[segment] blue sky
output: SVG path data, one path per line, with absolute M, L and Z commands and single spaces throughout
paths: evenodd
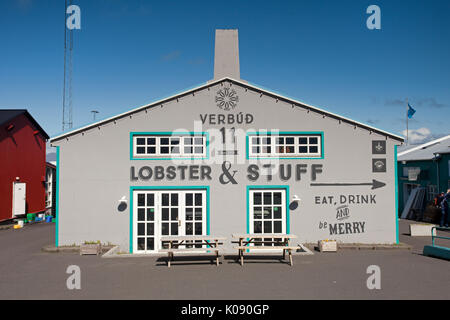
M 91 122 L 93 109 L 101 111 L 97 118 L 105 118 L 210 80 L 213 76 L 214 34 L 216 28 L 239 28 L 241 78 L 316 106 L 397 134 L 405 130 L 405 97 L 417 111 L 410 123 L 412 142 L 418 142 L 450 133 L 450 18 L 450 1 L 400 1 L 358 1 L 354 0 L 334 1 L 179 1 L 109 0 L 73 0 L 81 9 L 81 30 L 75 32 L 73 66 L 73 118 L 75 127 Z M 0 108 L 27 108 L 36 119 L 51 136 L 61 132 L 63 73 L 64 0 L 1 0 L 0 5 Z M 381 8 L 381 30 L 369 30 L 366 26 L 366 8 L 373 3 Z

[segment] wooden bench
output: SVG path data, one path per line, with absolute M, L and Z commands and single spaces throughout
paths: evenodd
M 168 252 L 168 259 L 167 264 L 169 268 L 174 257 L 174 253 L 213 253 L 213 260 L 215 260 L 217 267 L 219 264 L 219 259 L 221 252 L 219 246 L 223 244 L 223 241 L 227 239 L 223 237 L 203 236 L 163 236 L 160 241 L 168 242 L 169 249 L 162 249 L 158 252 Z M 192 248 L 187 248 L 187 246 L 192 246 Z M 203 246 L 198 248 L 193 246 Z
M 244 263 L 244 252 L 247 250 L 282 250 L 283 256 L 283 260 L 285 259 L 286 251 L 288 252 L 289 256 L 289 263 L 291 267 L 293 265 L 292 254 L 292 250 L 297 250 L 299 247 L 289 246 L 290 239 L 298 238 L 296 235 L 288 234 L 290 235 L 284 234 L 233 234 L 232 237 L 238 240 L 239 246 L 235 247 L 235 249 L 238 249 L 239 259 L 242 267 Z M 252 245 L 250 244 L 259 244 L 259 246 Z

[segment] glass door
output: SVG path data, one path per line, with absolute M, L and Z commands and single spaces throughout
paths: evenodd
M 207 230 L 206 225 L 206 190 L 172 190 L 168 191 L 158 190 L 138 190 L 133 192 L 133 201 L 134 205 L 133 212 L 133 252 L 138 253 L 147 253 L 156 252 L 162 248 L 167 248 L 167 243 L 160 240 L 162 236 L 206 235 Z M 199 247 L 192 243 L 189 247 Z
M 250 233 L 273 233 L 286 234 L 286 189 L 254 189 L 250 191 L 249 207 L 250 209 L 249 225 Z M 277 238 L 267 238 L 266 241 L 277 241 Z M 258 246 L 262 244 L 254 244 Z M 271 246 L 270 244 L 266 246 Z

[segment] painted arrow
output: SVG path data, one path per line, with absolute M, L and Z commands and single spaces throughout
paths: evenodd
M 356 186 L 365 185 L 372 186 L 371 190 L 383 187 L 387 184 L 384 183 L 373 179 L 372 182 L 366 183 L 312 183 L 309 185 L 314 186 Z

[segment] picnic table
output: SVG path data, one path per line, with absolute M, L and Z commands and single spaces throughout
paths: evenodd
M 197 252 L 214 253 L 214 256 L 217 267 L 219 264 L 219 246 L 223 244 L 223 241 L 227 239 L 225 237 L 207 236 L 195 236 L 192 235 L 188 236 L 162 236 L 160 241 L 167 242 L 168 248 L 161 249 L 160 252 L 168 252 L 168 259 L 167 263 L 169 268 L 174 256 L 174 253 L 179 253 L 188 252 L 195 253 Z
M 277 249 L 282 250 L 283 254 L 283 259 L 285 259 L 286 250 L 289 255 L 289 262 L 291 266 L 293 265 L 292 254 L 292 250 L 295 250 L 299 248 L 293 246 L 289 246 L 289 241 L 298 237 L 292 234 L 285 234 L 263 233 L 259 233 L 257 234 L 232 234 L 232 238 L 238 239 L 239 246 L 234 249 L 238 249 L 240 264 L 243 265 L 244 263 L 244 252 L 249 249 L 254 250 L 258 250 L 262 249 L 269 250 Z

